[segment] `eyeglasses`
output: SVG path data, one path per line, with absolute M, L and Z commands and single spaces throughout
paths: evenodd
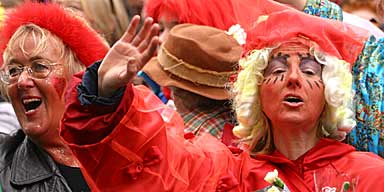
M 54 66 L 58 65 L 62 65 L 61 64 L 55 63 L 50 63 L 49 61 L 41 60 L 34 60 L 30 66 L 24 66 L 17 64 L 11 64 L 7 65 L 2 69 L 0 71 L 0 76 L 2 81 L 7 84 L 12 84 L 18 81 L 20 75 L 25 69 L 29 75 L 33 78 L 38 79 L 43 79 L 47 77 L 51 72 Z

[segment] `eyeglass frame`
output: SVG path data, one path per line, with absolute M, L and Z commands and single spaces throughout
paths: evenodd
M 12 78 L 16 78 L 15 80 L 17 80 L 19 79 L 21 74 L 26 70 L 29 76 L 34 79 L 44 79 L 48 77 L 51 73 L 54 66 L 62 65 L 62 64 L 55 62 L 53 63 L 49 61 L 39 59 L 37 60 L 32 61 L 32 65 L 26 65 L 20 66 L 20 65 L 16 68 L 21 71 L 19 73 L 18 71 L 17 78 L 16 77 L 16 76 Z M 41 65 L 42 65 L 48 69 L 49 69 L 48 73 L 42 77 L 37 77 L 34 75 L 33 74 L 34 72 L 32 68 L 34 66 L 34 62 L 36 62 L 37 61 L 44 61 L 50 64 L 40 63 L 38 64 Z M 11 78 L 11 74 L 10 76 L 9 71 L 6 71 L 6 68 L 11 65 L 4 65 L 6 66 L 1 69 L 0 70 L 0 77 L 1 81 L 8 85 L 16 83 L 17 81 L 11 83 L 10 78 Z M 8 81 L 4 79 L 8 76 Z

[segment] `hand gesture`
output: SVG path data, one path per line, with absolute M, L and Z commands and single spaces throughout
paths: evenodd
M 144 22 L 143 26 L 136 36 L 136 32 L 140 21 L 140 16 L 135 16 L 132 20 L 126 31 L 123 35 L 120 40 L 117 41 L 109 51 L 102 62 L 98 72 L 98 90 L 99 96 L 108 97 L 112 95 L 115 91 L 129 82 L 135 77 L 137 73 L 149 60 L 154 54 L 159 43 L 158 35 L 159 27 L 157 24 L 153 24 L 153 18 L 146 18 Z

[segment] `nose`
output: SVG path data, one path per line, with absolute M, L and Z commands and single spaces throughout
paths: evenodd
M 29 88 L 34 86 L 34 84 L 33 80 L 30 75 L 27 71 L 28 70 L 23 70 L 20 74 L 17 81 L 17 87 L 20 88 Z
M 287 86 L 293 88 L 300 88 L 302 87 L 303 79 L 303 78 L 299 69 L 293 69 L 289 70 L 289 71 L 287 75 Z

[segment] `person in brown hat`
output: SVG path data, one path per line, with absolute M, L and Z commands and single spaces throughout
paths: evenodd
M 189 24 L 181 24 L 176 26 L 171 30 L 168 38 L 162 45 L 158 53 L 157 59 L 152 59 L 142 70 L 159 85 L 170 87 L 172 98 L 175 104 L 176 110 L 180 113 L 184 120 L 186 126 L 185 132 L 192 132 L 196 135 L 206 132 L 220 139 L 225 126 L 233 127 L 234 119 L 229 101 L 230 95 L 226 88 L 230 76 L 235 74 L 238 69 L 237 63 L 241 56 L 242 48 L 235 39 L 224 31 L 216 28 L 205 26 Z

